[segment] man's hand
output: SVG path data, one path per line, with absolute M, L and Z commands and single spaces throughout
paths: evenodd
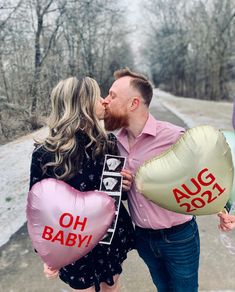
M 219 229 L 226 232 L 231 230 L 235 228 L 235 215 L 231 215 L 223 213 L 219 213 L 218 215 L 220 219 Z
M 54 270 L 48 266 L 48 265 L 44 263 L 44 273 L 46 277 L 46 278 L 50 279 L 54 279 L 54 278 L 58 277 L 59 271 L 60 270 Z
M 122 190 L 125 191 L 129 191 L 131 187 L 133 180 L 133 176 L 129 170 L 125 169 L 123 169 L 120 173 L 123 177 L 122 186 Z

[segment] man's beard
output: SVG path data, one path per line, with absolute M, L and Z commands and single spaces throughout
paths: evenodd
M 107 108 L 106 113 L 104 118 L 104 122 L 105 128 L 107 131 L 114 131 L 124 127 L 125 128 L 129 126 L 128 117 L 126 114 L 111 113 Z

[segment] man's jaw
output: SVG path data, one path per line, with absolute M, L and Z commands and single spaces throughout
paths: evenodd
M 122 114 L 113 114 L 109 111 L 106 111 L 105 118 L 104 116 L 104 121 L 105 129 L 108 131 L 113 131 L 117 130 L 121 128 L 127 128 L 129 125 L 128 118 L 126 115 Z

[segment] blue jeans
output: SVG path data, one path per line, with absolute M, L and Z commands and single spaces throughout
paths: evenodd
M 198 292 L 198 273 L 200 249 L 200 242 L 197 224 L 194 217 L 191 221 L 168 229 L 155 230 L 151 229 L 144 229 L 136 226 L 136 243 L 138 252 L 140 256 L 144 261 L 148 267 L 153 281 L 159 292 Z

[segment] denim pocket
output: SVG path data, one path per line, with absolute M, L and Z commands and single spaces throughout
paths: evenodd
M 176 244 L 178 243 L 180 244 L 189 242 L 197 238 L 198 238 L 198 228 L 196 222 L 193 220 L 181 229 L 177 231 L 170 233 L 166 231 L 164 234 L 164 239 L 166 243 L 172 243 Z

